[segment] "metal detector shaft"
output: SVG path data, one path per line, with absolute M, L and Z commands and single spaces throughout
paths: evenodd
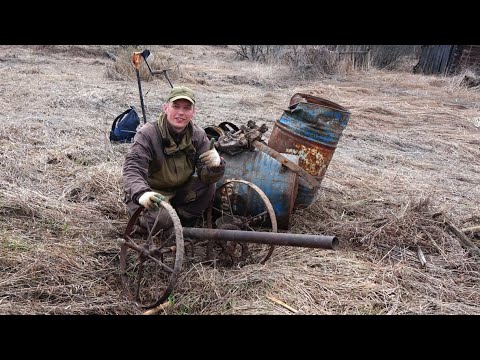
M 139 71 L 138 69 L 134 69 L 136 70 L 136 73 L 138 85 L 140 97 L 141 106 L 143 117 L 144 124 L 146 124 L 146 115 L 144 105 L 143 95 L 142 92 L 140 76 Z
M 140 99 L 142 111 L 144 124 L 146 124 L 146 116 L 142 91 L 141 84 L 139 69 L 140 65 L 141 57 L 143 57 L 143 54 L 139 52 L 133 52 L 132 57 L 132 62 L 135 68 L 137 79 L 138 86 L 139 90 Z

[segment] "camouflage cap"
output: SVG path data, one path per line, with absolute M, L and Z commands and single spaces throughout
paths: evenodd
M 190 89 L 184 86 L 178 86 L 172 88 L 167 98 L 167 102 L 172 102 L 179 99 L 184 99 L 188 100 L 192 103 L 195 104 L 195 96 L 194 92 Z

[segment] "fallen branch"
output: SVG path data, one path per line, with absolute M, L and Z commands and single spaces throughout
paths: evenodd
M 443 213 L 437 213 L 432 216 L 436 217 L 440 217 L 443 221 L 446 226 L 456 235 L 463 245 L 467 247 L 471 252 L 479 257 L 480 257 L 480 250 L 471 240 L 466 237 L 464 233 L 459 230 L 451 221 L 449 221 Z
M 173 304 L 169 301 L 166 302 L 161 304 L 154 308 L 148 310 L 143 313 L 143 315 L 152 315 L 156 314 L 162 310 L 163 310 L 172 305 Z
M 294 313 L 297 313 L 298 311 L 282 301 L 272 296 L 268 295 L 266 297 L 270 300 L 282 306 L 290 311 Z

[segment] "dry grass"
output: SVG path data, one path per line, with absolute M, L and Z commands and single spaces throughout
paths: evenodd
M 337 251 L 279 247 L 265 266 L 256 264 L 234 269 L 209 267 L 189 258 L 172 295 L 172 304 L 159 314 L 294 314 L 271 297 L 282 301 L 300 314 L 480 314 L 479 259 L 474 257 L 434 214 L 445 213 L 458 228 L 480 225 L 480 167 L 480 92 L 461 85 L 461 79 L 374 70 L 315 81 L 289 75 L 287 68 L 235 60 L 229 47 L 199 46 L 151 46 L 155 59 L 170 58 L 184 71 L 176 81 L 196 89 L 199 98 L 196 122 L 202 127 L 228 120 L 240 124 L 252 120 L 272 126 L 295 92 L 306 92 L 338 103 L 351 111 L 350 122 L 338 145 L 315 203 L 310 208 L 296 211 L 291 218 L 291 233 L 336 235 L 342 244 Z M 115 63 L 103 55 L 105 50 L 118 54 L 125 50 L 119 47 L 68 47 L 0 46 L 1 101 L 0 113 L 0 314 L 139 314 L 143 312 L 124 296 L 117 276 L 119 243 L 127 221 L 122 192 L 121 168 L 128 145 L 112 145 L 107 141 L 111 122 L 126 106 L 139 104 L 136 77 L 114 78 L 105 73 Z M 148 120 L 156 118 L 169 84 L 162 78 L 143 83 Z M 426 267 L 422 267 L 417 253 L 420 248 L 426 258 Z M 478 246 L 479 235 L 467 234 Z

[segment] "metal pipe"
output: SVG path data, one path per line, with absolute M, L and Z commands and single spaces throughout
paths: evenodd
M 330 249 L 336 249 L 339 243 L 338 239 L 334 236 L 313 235 L 305 234 L 296 234 L 250 231 L 195 228 L 183 227 L 183 234 L 184 238 L 194 241 L 199 240 L 215 240 L 254 243 L 258 243 L 272 245 Z

